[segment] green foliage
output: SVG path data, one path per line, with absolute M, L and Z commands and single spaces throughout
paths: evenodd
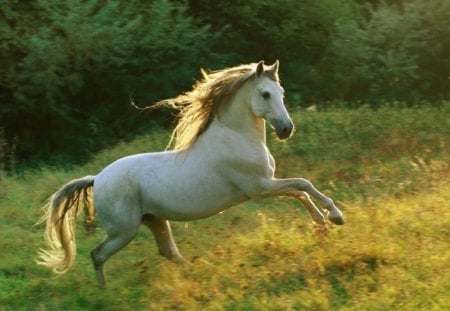
M 333 85 L 341 90 L 338 94 L 334 88 L 328 95 L 330 99 L 340 98 L 347 100 L 368 100 L 376 104 L 384 100 L 398 100 L 413 103 L 422 98 L 437 99 L 448 96 L 448 76 L 450 48 L 449 43 L 445 36 L 449 37 L 450 21 L 450 5 L 448 1 L 442 0 L 426 1 L 410 0 L 397 5 L 390 5 L 383 2 L 376 6 L 367 6 L 367 17 L 364 21 L 351 19 L 341 20 L 336 26 L 334 36 L 329 48 L 326 61 L 332 68 L 328 77 Z
M 21 157 L 46 157 L 56 151 L 79 156 L 87 153 L 76 150 L 82 147 L 88 150 L 95 150 L 110 143 L 112 138 L 124 138 L 130 129 L 136 130 L 135 122 L 140 116 L 129 106 L 130 96 L 145 105 L 157 99 L 175 95 L 178 90 L 189 86 L 194 75 L 207 56 L 207 27 L 195 27 L 181 5 L 163 0 L 144 4 L 140 1 L 128 2 L 79 1 L 61 2 L 51 2 L 43 1 L 32 4 L 18 15 L 20 8 L 15 2 L 1 9 L 6 18 L 2 19 L 4 32 L 10 35 L 11 44 L 4 44 L 2 53 L 9 57 L 17 56 L 2 67 L 0 74 L 7 83 L 3 87 L 7 95 L 2 99 L 1 122 L 8 137 L 18 136 L 21 141 Z M 37 22 L 23 25 L 20 20 L 25 16 Z M 24 28 L 16 28 L 17 24 Z
M 168 125 L 170 118 L 166 112 L 141 113 L 129 105 L 130 97 L 141 107 L 160 99 L 172 97 L 189 89 L 201 67 L 215 69 L 265 59 L 268 63 L 280 58 L 283 83 L 289 106 L 326 105 L 337 100 L 359 106 L 362 101 L 378 108 L 385 101 L 402 101 L 409 105 L 420 104 L 424 100 L 435 102 L 448 98 L 450 15 L 449 1 L 443 0 L 368 1 L 364 0 L 282 1 L 259 0 L 239 1 L 192 0 L 114 1 L 94 0 L 56 1 L 23 1 L 5 0 L 0 7 L 0 126 L 2 139 L 18 160 L 30 167 L 33 160 L 49 163 L 80 163 L 93 153 L 122 139 L 128 139 L 154 126 Z

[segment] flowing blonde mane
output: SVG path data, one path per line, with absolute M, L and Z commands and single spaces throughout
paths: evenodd
M 242 65 L 218 71 L 206 72 L 202 70 L 202 79 L 194 84 L 192 90 L 175 97 L 177 98 L 163 100 L 147 108 L 171 107 L 178 110 L 178 122 L 169 141 L 168 148 L 173 147 L 174 150 L 181 150 L 188 149 L 196 140 L 208 127 L 213 119 L 220 112 L 220 107 L 227 103 L 231 96 L 241 88 L 246 81 L 255 76 L 257 64 L 252 64 Z M 278 75 L 275 73 L 271 74 L 266 71 L 267 76 L 278 82 Z

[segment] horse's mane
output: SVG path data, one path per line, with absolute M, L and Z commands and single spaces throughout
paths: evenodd
M 257 63 L 242 65 L 217 71 L 211 71 L 207 72 L 201 69 L 202 79 L 193 85 L 193 89 L 174 98 L 160 101 L 155 104 L 148 107 L 149 108 L 170 107 L 178 110 L 178 122 L 172 133 L 168 148 L 173 147 L 174 150 L 181 150 L 188 149 L 204 131 L 206 131 L 211 122 L 220 111 L 220 107 L 229 102 L 228 100 L 235 92 L 241 88 L 246 81 L 255 76 L 256 73 Z M 276 73 L 272 75 L 267 72 L 269 78 L 278 81 L 278 76 Z

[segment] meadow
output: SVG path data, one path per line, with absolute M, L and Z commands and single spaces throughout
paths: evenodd
M 268 129 L 268 143 L 277 162 L 278 177 L 299 176 L 312 180 L 317 187 L 335 200 L 346 216 L 346 226 L 331 226 L 327 235 L 317 231 L 306 211 L 295 201 L 281 198 L 245 203 L 211 218 L 186 223 L 172 222 L 174 236 L 182 254 L 192 262 L 191 266 L 176 265 L 159 256 L 152 236 L 144 226 L 134 241 L 105 264 L 108 286 L 104 291 L 97 287 L 89 252 L 104 236 L 100 226 L 90 233 L 80 225 L 77 231 L 78 252 L 75 267 L 65 275 L 57 278 L 46 268 L 35 264 L 36 254 L 44 245 L 42 225 L 34 225 L 42 215 L 42 207 L 47 197 L 68 180 L 90 174 L 95 174 L 107 164 L 124 155 L 164 149 L 170 134 L 167 130 L 157 128 L 129 142 L 124 142 L 94 155 L 86 164 L 65 168 L 44 166 L 14 175 L 3 174 L 0 185 L 0 310 L 450 310 L 450 101 L 439 104 L 408 108 L 392 104 L 375 110 L 364 107 L 356 109 L 330 109 L 318 112 L 294 111 L 292 115 L 297 129 L 295 135 L 287 142 L 277 141 Z

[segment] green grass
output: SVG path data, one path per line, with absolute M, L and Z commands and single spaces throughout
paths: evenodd
M 450 309 L 450 222 L 449 103 L 436 108 L 336 110 L 316 113 L 294 112 L 293 116 L 297 127 L 297 134 L 288 142 L 278 142 L 269 135 L 269 144 L 277 161 L 279 176 L 300 176 L 311 179 L 319 188 L 338 201 L 348 219 L 344 227 L 333 226 L 327 236 L 317 233 L 308 215 L 297 203 L 287 199 L 271 199 L 260 202 L 248 202 L 211 218 L 193 222 L 172 224 L 176 241 L 182 253 L 194 264 L 190 267 L 176 265 L 159 256 L 151 234 L 143 227 L 136 240 L 106 263 L 108 288 L 103 291 L 97 288 L 88 252 L 104 237 L 101 228 L 89 235 L 80 225 L 77 232 L 78 253 L 75 268 L 58 279 L 45 268 L 34 263 L 38 249 L 44 246 L 42 226 L 33 226 L 42 214 L 41 206 L 47 197 L 68 180 L 88 174 L 95 174 L 108 163 L 127 154 L 164 149 L 169 133 L 158 130 L 95 155 L 89 163 L 69 170 L 46 168 L 3 179 L 0 184 L 0 310 L 443 310 Z

